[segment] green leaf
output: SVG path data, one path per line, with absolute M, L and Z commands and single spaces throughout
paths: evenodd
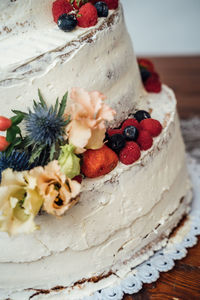
M 46 102 L 45 101 L 40 91 L 40 89 L 38 89 L 38 94 L 40 101 L 40 103 L 43 108 L 47 108 Z
M 43 145 L 39 145 L 41 146 L 37 147 L 37 149 L 33 151 L 31 156 L 29 162 L 32 163 L 39 157 L 45 146 Z
M 57 97 L 56 102 L 54 109 L 54 112 L 57 113 L 59 103 L 59 99 Z
M 61 101 L 60 106 L 58 113 L 58 116 L 62 117 L 64 113 L 66 106 L 68 94 L 68 92 L 66 92 Z
M 21 142 L 21 137 L 20 139 L 19 137 L 15 139 L 11 145 L 7 148 L 6 152 L 6 156 L 9 157 L 12 152 L 13 151 L 15 147 L 20 145 L 22 141 Z
M 66 127 L 69 123 L 71 119 L 71 117 L 69 115 L 67 120 L 65 120 L 64 124 Z
M 14 125 L 15 126 L 12 126 L 7 130 L 6 139 L 8 142 L 13 143 L 13 142 L 15 139 L 17 134 L 20 134 L 21 136 L 21 131 L 19 127 Z
M 26 114 L 22 112 L 16 111 L 13 110 L 13 112 L 17 115 L 13 117 L 11 117 L 12 123 L 12 125 L 17 125 L 22 122 L 26 115 Z
M 54 157 L 54 155 L 56 151 L 55 143 L 51 146 L 50 155 L 50 161 L 52 161 Z

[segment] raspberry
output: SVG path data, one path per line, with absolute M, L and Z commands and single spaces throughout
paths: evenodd
M 0 152 L 2 152 L 6 150 L 10 144 L 6 139 L 4 136 L 0 136 Z
M 137 144 L 139 145 L 141 150 L 147 150 L 151 147 L 153 143 L 153 139 L 149 132 L 145 130 L 141 130 L 139 133 L 139 136 L 137 140 Z
M 71 4 L 65 0 L 56 0 L 55 2 L 54 0 L 52 7 L 52 11 L 54 19 L 55 22 L 57 23 L 59 17 L 63 14 L 67 14 L 73 10 L 73 8 Z
M 149 132 L 152 137 L 156 137 L 160 134 L 162 130 L 162 126 L 160 122 L 158 120 L 152 119 L 145 119 L 140 123 L 141 129 L 146 130 Z
M 139 59 L 138 58 L 138 62 L 139 66 L 141 66 L 145 68 L 150 72 L 154 72 L 154 66 L 153 64 L 150 60 L 143 58 Z
M 139 131 L 140 127 L 139 123 L 136 119 L 130 118 L 132 119 L 128 119 L 123 122 L 122 127 L 122 131 L 127 127 L 132 126 L 136 127 Z
M 80 9 L 77 15 L 78 26 L 85 28 L 90 27 L 96 25 L 98 19 L 97 10 L 91 3 L 86 3 L 88 4 L 83 5 Z
M 119 2 L 119 0 L 106 0 L 102 1 L 105 2 L 110 10 L 118 8 Z
M 108 136 L 110 137 L 116 134 L 121 134 L 122 136 L 123 130 L 121 129 L 108 129 L 107 132 Z
M 161 82 L 159 76 L 156 72 L 153 72 L 150 77 L 146 80 L 144 84 L 145 88 L 148 92 L 156 93 L 160 93 L 161 89 Z
M 127 142 L 125 147 L 121 150 L 119 156 L 120 162 L 121 162 L 126 165 L 128 165 L 132 164 L 140 158 L 141 154 L 141 152 L 139 146 L 134 142 Z
M 1 116 L 0 117 L 0 131 L 5 131 L 11 127 L 12 125 L 12 121 L 9 119 L 5 117 Z

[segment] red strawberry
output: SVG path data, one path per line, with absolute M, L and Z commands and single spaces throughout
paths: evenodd
M 153 143 L 153 139 L 149 132 L 145 130 L 141 130 L 139 133 L 138 140 L 137 138 L 137 143 L 140 147 L 141 150 L 147 150 L 151 147 Z
M 83 163 L 81 168 L 82 172 L 86 177 L 91 178 L 95 178 L 106 174 L 112 171 L 116 166 L 118 162 L 118 157 L 114 151 L 113 151 L 105 145 L 101 148 L 96 150 L 87 150 L 83 155 Z
M 72 180 L 74 180 L 81 184 L 83 179 L 82 176 L 83 175 L 79 175 L 75 176 Z
M 87 3 L 81 7 L 77 15 L 78 26 L 85 28 L 93 26 L 97 24 L 98 17 L 97 10 L 91 3 Z
M 154 67 L 153 63 L 149 60 L 144 58 L 140 58 L 139 60 L 138 58 L 138 64 L 143 67 L 145 68 L 150 72 L 154 72 Z
M 141 129 L 146 130 L 149 132 L 152 137 L 156 137 L 161 133 L 162 129 L 162 127 L 161 123 L 157 120 L 153 119 L 145 119 L 140 122 Z
M 106 0 L 102 1 L 105 2 L 108 6 L 108 7 L 110 10 L 118 8 L 119 2 L 119 0 Z
M 73 6 L 66 0 L 55 0 L 57 1 L 53 2 L 52 9 L 53 16 L 54 18 L 54 22 L 58 23 L 57 22 L 59 17 L 63 14 L 67 14 L 73 10 Z
M 122 134 L 123 132 L 123 130 L 121 129 L 109 129 L 108 128 L 107 133 L 109 136 L 110 137 L 116 134 Z
M 0 117 L 0 131 L 4 131 L 10 128 L 12 124 L 12 121 L 9 119 L 5 117 L 1 116 Z
M 67 0 L 68 2 L 72 4 L 74 8 L 78 10 L 81 6 L 88 2 L 87 0 Z
M 6 150 L 10 144 L 6 139 L 4 136 L 0 136 L 0 152 L 2 152 Z
M 161 86 L 161 82 L 159 76 L 156 72 L 153 72 L 150 77 L 146 80 L 144 85 L 146 90 L 149 92 L 156 93 L 160 93 L 162 85 Z
M 136 119 L 130 118 L 132 119 L 128 119 L 123 122 L 122 127 L 122 132 L 126 127 L 130 126 L 133 126 L 137 128 L 139 131 L 140 127 L 139 123 Z
M 141 152 L 139 146 L 134 142 L 127 142 L 125 147 L 121 150 L 119 156 L 120 162 L 121 162 L 126 165 L 128 165 L 132 164 L 140 158 L 141 154 Z

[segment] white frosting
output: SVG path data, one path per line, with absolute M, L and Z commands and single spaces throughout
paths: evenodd
M 11 109 L 25 110 L 29 107 L 32 107 L 33 99 L 37 99 L 37 90 L 40 88 L 45 98 L 49 104 L 55 103 L 57 97 L 62 97 L 66 91 L 75 86 L 83 87 L 89 90 L 96 90 L 100 91 L 106 95 L 108 99 L 107 103 L 119 113 L 116 116 L 117 123 L 126 117 L 137 103 L 143 90 L 136 60 L 134 55 L 130 38 L 126 30 L 121 6 L 116 11 L 110 11 L 108 18 L 100 18 L 97 25 L 94 27 L 85 29 L 77 27 L 74 31 L 68 33 L 62 32 L 52 20 L 51 6 L 52 0 L 48 0 L 42 1 L 42 8 L 39 0 L 18 0 L 15 2 L 9 3 L 7 17 L 4 16 L 5 9 L 4 4 L 0 3 L 0 19 L 4 24 L 8 19 L 8 28 L 12 28 L 12 32 L 0 34 L 0 92 L 1 114 L 7 116 L 11 116 Z M 20 8 L 23 12 L 21 18 L 20 24 L 27 18 L 28 22 L 25 27 L 18 26 L 14 26 L 18 18 Z M 110 25 L 106 24 L 112 20 Z
M 155 139 L 151 149 L 142 153 L 141 160 L 130 166 L 125 166 L 120 163 L 114 171 L 109 174 L 98 179 L 84 181 L 80 202 L 74 207 L 61 219 L 57 219 L 48 215 L 39 216 L 36 221 L 41 225 L 41 229 L 30 236 L 19 236 L 10 238 L 5 234 L 1 234 L 0 245 L 0 286 L 2 293 L 6 290 L 15 291 L 19 289 L 34 288 L 48 289 L 57 286 L 69 286 L 79 280 L 108 272 L 112 269 L 115 273 L 123 261 L 128 259 L 137 252 L 150 243 L 155 241 L 161 233 L 159 227 L 164 227 L 164 233 L 169 232 L 168 224 L 173 224 L 178 220 L 174 212 L 180 207 L 180 200 L 190 191 L 190 186 L 185 165 L 185 159 L 184 148 L 176 115 L 176 103 L 173 93 L 167 87 L 163 87 L 162 93 L 156 95 L 152 94 L 143 99 L 144 106 L 152 110 L 152 115 L 162 122 L 164 129 L 160 136 Z M 186 210 L 186 206 L 182 207 L 182 214 Z M 12 277 L 13 272 L 18 276 Z

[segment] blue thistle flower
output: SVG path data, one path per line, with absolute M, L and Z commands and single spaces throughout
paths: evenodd
M 55 105 L 48 108 L 39 90 L 38 92 L 40 101 L 37 103 L 34 101 L 33 111 L 29 110 L 29 113 L 24 116 L 25 123 L 27 135 L 26 138 L 26 146 L 27 148 L 31 147 L 32 154 L 30 159 L 30 163 L 34 162 L 37 158 L 43 166 L 49 159 L 52 160 L 56 150 L 56 145 L 59 145 L 63 143 L 65 132 L 65 128 L 69 121 L 69 120 L 66 121 L 63 116 L 66 105 L 67 97 L 67 93 L 64 95 L 60 104 L 59 103 L 57 98 Z
M 14 149 L 8 157 L 6 154 L 6 152 L 0 152 L 0 183 L 1 181 L 1 175 L 4 170 L 8 168 L 10 168 L 14 170 L 15 171 L 20 171 L 29 170 L 34 166 L 29 163 L 29 161 L 30 157 L 24 152 L 19 152 L 15 150 Z

